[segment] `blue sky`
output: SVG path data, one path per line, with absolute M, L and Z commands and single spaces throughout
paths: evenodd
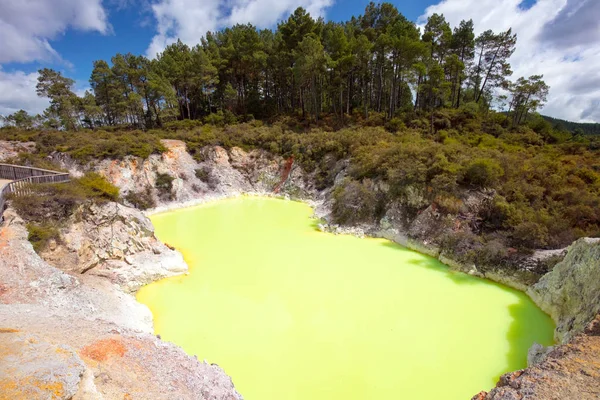
M 207 30 L 215 30 L 237 23 L 251 23 L 261 28 L 273 27 L 298 6 L 304 7 L 314 16 L 323 16 L 326 20 L 343 21 L 363 12 L 369 0 L 41 0 L 31 1 L 0 0 L 0 114 L 6 114 L 23 108 L 31 112 L 40 112 L 48 102 L 35 96 L 36 70 L 45 67 L 53 68 L 76 80 L 78 91 L 87 88 L 93 60 L 108 59 L 118 52 L 152 56 L 177 38 L 194 45 Z M 600 23 L 600 9 L 597 5 L 598 0 L 407 0 L 391 2 L 409 19 L 415 21 L 435 12 L 444 14 L 453 27 L 463 19 L 473 18 L 477 32 L 489 29 L 500 31 L 511 27 L 518 35 L 517 51 L 511 60 L 516 77 L 542 73 L 551 87 L 549 100 L 544 112 L 557 117 L 573 120 L 600 121 Z
M 108 60 L 117 53 L 124 53 L 145 54 L 149 44 L 156 31 L 151 9 L 149 4 L 141 5 L 137 3 L 129 2 L 122 6 L 117 3 L 106 2 L 105 8 L 107 12 L 111 31 L 107 34 L 103 34 L 96 31 L 88 32 L 70 28 L 48 43 L 61 55 L 63 62 L 46 63 L 48 62 L 11 63 L 3 64 L 3 69 L 8 72 L 19 70 L 30 73 L 47 66 L 60 70 L 66 75 L 76 80 L 81 89 L 88 80 L 91 73 L 93 60 L 101 59 Z M 336 3 L 329 7 L 325 8 L 325 19 L 335 21 L 345 21 L 362 13 L 370 0 L 350 0 Z M 428 6 L 436 3 L 432 0 L 409 0 L 401 2 L 391 2 L 409 19 L 416 21 L 418 17 L 424 13 Z

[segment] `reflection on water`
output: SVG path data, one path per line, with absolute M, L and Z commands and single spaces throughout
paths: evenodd
M 527 350 L 533 342 L 552 344 L 552 321 L 521 293 L 486 281 L 450 271 L 436 260 L 381 239 L 361 239 L 318 232 L 309 207 L 300 203 L 273 199 L 239 198 L 157 215 L 152 217 L 158 237 L 181 250 L 190 266 L 190 276 L 166 279 L 143 288 L 137 298 L 150 307 L 155 317 L 155 330 L 165 339 L 179 344 L 189 353 L 223 367 L 246 400 L 463 399 L 492 387 L 501 373 L 525 367 Z

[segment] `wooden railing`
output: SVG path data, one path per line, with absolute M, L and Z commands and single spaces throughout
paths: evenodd
M 6 164 L 0 164 L 0 179 L 13 180 L 0 188 L 0 222 L 6 203 L 6 199 L 9 194 L 24 195 L 29 193 L 29 187 L 31 184 L 54 183 L 69 182 L 69 174 L 50 170 Z

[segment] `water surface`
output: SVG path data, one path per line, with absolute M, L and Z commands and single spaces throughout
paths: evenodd
M 319 232 L 310 218 L 312 211 L 306 204 L 275 199 L 245 197 L 159 214 L 152 217 L 158 238 L 181 251 L 190 267 L 190 275 L 166 279 L 146 286 L 138 294 L 138 300 L 150 307 L 154 316 L 156 334 L 183 347 L 187 353 L 220 365 L 231 376 L 236 387 L 246 400 L 339 400 L 378 399 L 461 400 L 492 387 L 501 373 L 525 367 L 527 350 L 534 341 L 548 345 L 552 343 L 553 322 L 521 293 L 490 282 L 450 271 L 436 260 L 381 239 L 362 239 Z

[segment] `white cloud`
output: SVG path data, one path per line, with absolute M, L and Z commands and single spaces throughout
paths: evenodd
M 574 121 L 593 121 L 600 122 L 600 87 L 597 83 L 600 79 L 600 40 L 580 40 L 586 30 L 591 38 L 600 38 L 600 25 L 596 24 L 600 17 L 600 9 L 595 0 L 539 0 L 529 9 L 520 8 L 521 0 L 446 0 L 427 8 L 424 15 L 420 17 L 420 22 L 424 22 L 426 17 L 434 13 L 443 14 L 453 27 L 463 19 L 473 18 L 477 34 L 489 28 L 497 32 L 512 27 L 518 38 L 516 51 L 511 59 L 514 79 L 535 74 L 544 74 L 544 80 L 551 86 L 548 102 L 543 111 L 547 115 Z M 560 29 L 561 35 L 555 34 Z
M 194 44 L 199 42 L 201 37 L 208 31 L 216 30 L 218 21 L 222 18 L 219 8 L 219 2 L 210 0 L 205 1 L 189 0 L 162 0 L 158 3 L 151 6 L 157 22 L 157 29 L 158 33 L 154 36 L 150 45 L 147 51 L 148 56 L 153 58 L 169 44 L 179 39 L 189 44 Z
M 68 28 L 72 28 L 84 31 L 96 31 L 105 34 L 111 30 L 106 14 L 100 0 L 0 0 L 0 63 L 42 61 L 53 61 L 60 60 L 60 55 L 50 46 L 49 41 L 64 33 Z
M 32 114 L 42 113 L 44 109 L 48 107 L 50 101 L 46 98 L 41 98 L 37 96 L 35 86 L 36 88 L 38 73 L 35 72 L 27 74 L 21 71 L 9 72 L 5 72 L 0 68 L 0 115 L 6 116 L 19 110 L 23 109 Z
M 315 18 L 324 15 L 325 9 L 332 4 L 333 0 L 207 0 L 203 1 L 193 0 L 160 0 L 151 6 L 157 23 L 157 33 L 153 38 L 147 52 L 148 57 L 154 57 L 168 45 L 179 38 L 185 43 L 191 45 L 198 43 L 207 31 L 212 31 L 235 24 L 250 23 L 260 28 L 271 27 L 298 7 L 303 7 Z

